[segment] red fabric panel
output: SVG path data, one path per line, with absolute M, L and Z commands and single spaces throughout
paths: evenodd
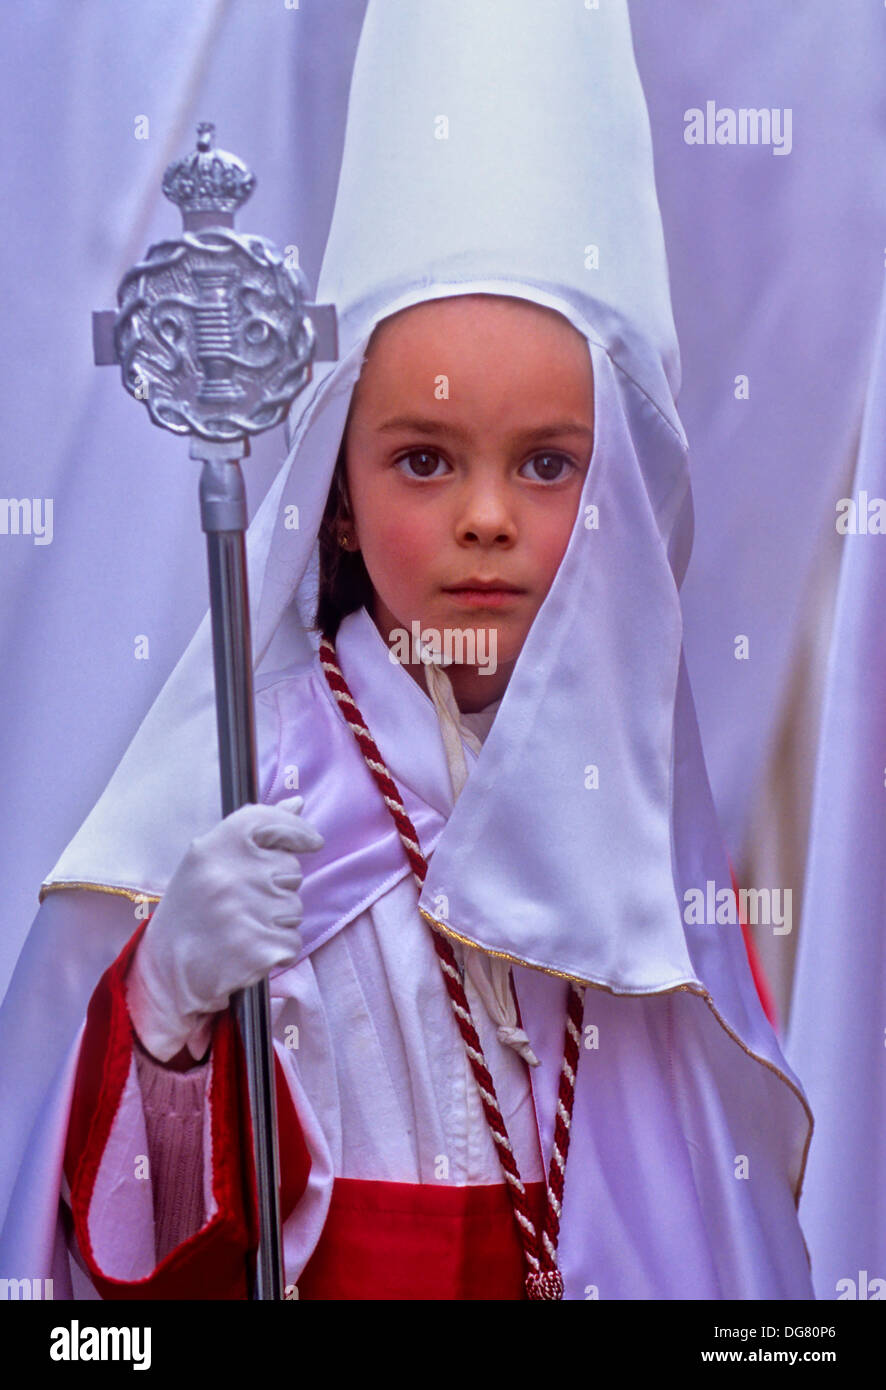
M 746 923 L 742 923 L 742 933 L 752 975 L 762 1007 L 774 1030 L 779 1034 L 780 1028 L 777 1008 L 750 930 Z
M 70 1113 L 64 1165 L 70 1188 L 74 1227 L 80 1249 L 98 1292 L 106 1299 L 245 1299 L 247 1295 L 247 1259 L 253 1263 L 257 1240 L 255 1185 L 252 1161 L 244 1165 L 240 1139 L 251 1156 L 251 1124 L 246 1099 L 245 1067 L 238 1030 L 229 1011 L 218 1016 L 213 1033 L 213 1064 L 210 1094 L 214 1197 L 219 1211 L 201 1230 L 168 1254 L 148 1277 L 130 1282 L 107 1277 L 97 1265 L 88 1230 L 87 1217 L 99 1167 L 131 1065 L 133 1036 L 125 998 L 124 975 L 146 925 L 145 921 L 100 980 L 89 1006 Z M 311 1162 L 279 1059 L 275 1058 L 281 1165 L 281 1209 L 284 1220 L 305 1191 Z
M 733 890 L 735 895 L 738 915 L 741 923 L 744 944 L 754 982 L 762 1007 L 774 1030 L 779 1032 L 779 1023 L 776 1005 L 748 925 L 741 919 L 741 909 L 738 886 L 734 870 L 730 859 L 729 864 Z
M 506 1184 L 464 1187 L 373 1182 L 336 1178 L 328 1217 L 320 1241 L 297 1283 L 300 1300 L 518 1300 L 524 1297 L 525 1261 Z M 539 1227 L 544 1207 L 545 1183 L 527 1183 L 526 1190 Z
M 246 1260 L 253 1261 L 257 1240 L 252 1162 L 245 1166 L 237 1136 L 250 1137 L 244 1065 L 238 1031 L 229 1012 L 219 1016 L 213 1034 L 213 1079 L 210 1093 L 214 1194 L 219 1211 L 201 1230 L 170 1253 L 148 1277 L 130 1282 L 108 1277 L 98 1267 L 88 1234 L 87 1216 L 101 1159 L 130 1069 L 134 1039 L 125 1001 L 124 974 L 147 923 L 142 924 L 99 982 L 89 1006 L 76 1079 L 65 1154 L 75 1232 L 85 1262 L 98 1292 L 106 1299 L 246 1299 Z M 476 1187 L 382 1183 L 336 1178 L 329 1215 L 317 1247 L 297 1284 L 300 1298 L 312 1300 L 518 1300 L 524 1298 L 525 1261 L 505 1184 Z M 295 1208 L 307 1185 L 311 1161 L 279 1059 L 275 1059 L 282 1177 L 281 1209 L 284 1220 Z M 544 1206 L 545 1184 L 527 1184 L 527 1195 L 540 1225 Z

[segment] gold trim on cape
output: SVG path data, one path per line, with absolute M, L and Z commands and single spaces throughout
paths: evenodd
M 68 882 L 60 881 L 56 882 L 42 883 L 39 893 L 38 899 L 41 904 L 49 893 L 71 890 L 78 891 L 93 891 L 125 897 L 130 901 L 137 904 L 148 902 L 158 903 L 160 899 L 159 895 L 98 883 L 74 881 Z
M 483 947 L 432 916 L 425 909 L 418 907 L 421 917 L 433 928 L 464 945 L 484 953 L 576 984 L 584 988 L 595 988 L 622 998 L 649 998 L 681 992 L 689 993 L 702 999 L 726 1034 L 752 1059 L 769 1070 L 781 1080 L 799 1100 L 807 1116 L 808 1129 L 801 1159 L 799 1177 L 793 1193 L 795 1208 L 799 1205 L 804 1180 L 808 1154 L 815 1122 L 806 1098 L 793 1082 L 775 1065 L 752 1051 L 727 1023 L 718 1010 L 709 992 L 702 987 L 683 984 L 641 994 L 616 990 L 609 986 L 545 966 L 538 965 L 506 952 Z M 121 896 L 134 903 L 159 902 L 160 896 L 105 884 L 86 882 L 54 882 L 41 885 L 39 900 L 41 904 L 47 894 L 66 890 L 99 892 Z M 809 1255 L 804 1236 L 804 1247 Z
M 727 1023 L 718 1010 L 709 991 L 686 983 L 661 990 L 639 993 L 619 991 L 609 986 L 545 966 L 537 965 L 506 952 L 480 946 L 475 942 L 432 916 L 423 907 L 418 908 L 420 915 L 433 928 L 464 945 L 492 956 L 569 981 L 584 988 L 589 986 L 622 998 L 648 998 L 680 992 L 690 993 L 702 999 L 725 1032 L 751 1058 L 771 1071 L 788 1087 L 801 1103 L 806 1114 L 809 1125 L 801 1159 L 799 1177 L 793 1194 L 795 1207 L 799 1206 L 805 1175 L 808 1153 L 815 1121 L 806 1098 L 788 1076 L 772 1063 L 752 1051 Z

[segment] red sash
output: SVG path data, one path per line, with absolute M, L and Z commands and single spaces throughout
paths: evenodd
M 319 1241 L 297 1284 L 300 1300 L 517 1300 L 524 1298 L 525 1261 L 506 1184 L 471 1186 L 414 1185 L 335 1178 L 329 1214 Z M 543 1218 L 545 1186 L 541 1181 L 525 1185 L 538 1229 Z

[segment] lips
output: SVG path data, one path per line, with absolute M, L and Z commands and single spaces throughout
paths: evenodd
M 472 579 L 452 586 L 445 586 L 445 592 L 461 592 L 465 591 L 490 592 L 503 592 L 520 593 L 525 592 L 521 588 L 505 581 Z

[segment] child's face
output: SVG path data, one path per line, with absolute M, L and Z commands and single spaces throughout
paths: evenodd
M 593 378 L 587 342 L 561 315 L 524 300 L 472 294 L 422 303 L 391 317 L 378 327 L 356 388 L 347 434 L 347 475 L 355 535 L 374 589 L 374 620 L 387 640 L 396 627 L 410 633 L 414 619 L 425 629 L 486 629 L 486 651 L 496 651 L 496 674 L 482 674 L 477 665 L 447 667 L 461 709 L 478 709 L 501 696 L 526 636 L 556 574 L 572 530 L 593 444 Z M 451 591 L 471 579 L 492 579 L 517 587 L 518 592 L 472 595 Z

